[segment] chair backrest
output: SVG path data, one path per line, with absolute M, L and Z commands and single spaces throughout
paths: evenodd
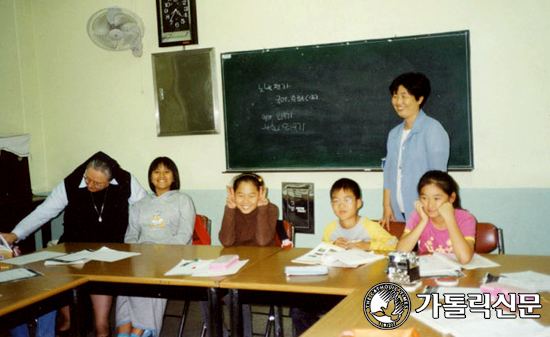
M 290 240 L 291 240 L 295 248 L 295 234 L 294 227 L 291 222 L 284 220 L 277 220 L 277 227 L 275 233 L 275 241 L 276 245 L 280 247 L 281 245 L 281 236 L 278 231 L 284 230 L 285 231 L 280 233 L 282 234 L 286 234 L 286 237 Z
M 206 216 L 197 214 L 194 228 L 193 239 L 193 245 L 211 245 L 210 226 L 210 220 Z
M 396 239 L 400 239 L 404 231 L 406 224 L 405 222 L 390 222 L 390 228 L 389 233 L 394 236 L 398 238 Z
M 502 229 L 498 228 L 490 223 L 476 223 L 475 252 L 481 254 L 489 253 L 497 249 L 499 254 L 504 254 L 504 246 Z

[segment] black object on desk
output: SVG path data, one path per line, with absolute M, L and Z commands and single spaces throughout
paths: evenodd
M 8 151 L 1 150 L 0 155 L 0 232 L 11 232 L 18 222 L 31 212 L 47 198 L 43 196 L 36 196 L 32 194 L 30 177 L 28 161 L 28 157 L 20 157 Z M 23 240 L 18 243 L 22 253 L 29 253 L 36 250 L 35 237 L 31 234 L 27 239 Z M 42 237 L 43 247 L 51 238 L 51 225 L 48 221 L 42 228 Z
M 451 146 L 449 168 L 454 169 L 473 169 L 470 88 L 469 31 L 437 34 L 264 50 L 225 53 L 221 55 L 224 100 L 227 171 L 314 170 L 357 170 L 366 169 L 381 170 L 382 159 L 386 154 L 386 142 L 389 131 L 402 121 L 391 106 L 391 97 L 388 88 L 393 79 L 405 72 L 422 72 L 431 80 L 432 92 L 424 108 L 427 114 L 441 122 L 451 138 Z

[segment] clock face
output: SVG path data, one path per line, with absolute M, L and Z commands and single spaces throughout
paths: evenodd
M 196 16 L 196 0 L 157 0 L 157 19 L 158 23 L 159 43 L 160 47 L 172 46 L 186 44 L 198 44 Z
M 168 32 L 189 31 L 190 27 L 190 18 L 191 20 L 189 1 L 187 0 L 165 0 L 161 2 L 162 8 L 162 28 L 163 32 Z

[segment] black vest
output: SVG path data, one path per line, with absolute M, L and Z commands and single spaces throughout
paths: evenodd
M 121 169 L 117 162 L 102 152 L 98 152 L 72 172 L 64 181 L 68 202 L 64 216 L 64 232 L 59 242 L 123 242 L 128 223 L 129 207 L 128 200 L 131 194 L 131 177 L 129 173 Z M 83 179 L 88 162 L 96 158 L 106 162 L 111 168 L 113 177 L 119 185 L 111 184 L 100 192 L 91 193 L 86 187 L 78 188 Z M 99 221 L 99 212 L 101 216 L 102 222 Z M 101 212 L 102 204 L 104 210 Z M 94 201 L 96 206 L 94 209 Z

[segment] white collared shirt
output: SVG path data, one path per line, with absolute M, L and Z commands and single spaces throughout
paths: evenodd
M 68 200 L 64 180 L 56 186 L 46 200 L 31 213 L 17 224 L 17 226 L 11 231 L 18 236 L 18 241 L 23 240 L 29 235 L 37 230 L 44 224 L 59 215 L 65 208 L 68 204 Z M 146 195 L 146 191 L 142 187 L 134 176 L 132 174 L 130 187 L 131 194 L 128 200 L 129 205 L 134 204 Z M 87 188 L 87 185 L 83 176 L 78 188 Z M 119 184 L 114 177 L 110 182 L 110 184 L 117 185 Z

